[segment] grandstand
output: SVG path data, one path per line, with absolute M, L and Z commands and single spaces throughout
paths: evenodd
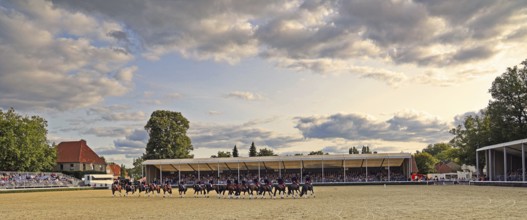
M 49 172 L 22 172 L 4 171 L 0 171 L 0 190 L 5 189 L 19 189 L 42 188 L 71 187 L 78 187 L 80 183 L 80 180 L 70 176 L 61 173 Z
M 221 183 L 228 179 L 248 180 L 265 178 L 275 180 L 280 177 L 284 178 L 287 183 L 295 176 L 303 180 L 305 176 L 309 175 L 314 183 L 322 184 L 339 183 L 391 181 L 410 181 L 411 173 L 417 169 L 410 153 L 384 153 L 382 154 L 354 154 L 332 155 L 286 156 L 248 157 L 179 159 L 147 160 L 143 162 L 143 174 L 149 182 L 170 181 L 174 183 L 181 181 L 188 183 L 199 181 L 213 181 Z

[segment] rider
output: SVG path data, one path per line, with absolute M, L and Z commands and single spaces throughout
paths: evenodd
M 292 184 L 297 185 L 298 185 L 298 180 L 296 176 L 293 176 L 292 179 Z
M 256 177 L 253 181 L 254 184 L 259 187 L 260 185 L 259 179 L 257 178 Z
M 305 181 L 306 184 L 311 184 L 311 180 L 310 176 L 306 176 Z
M 285 184 L 283 179 L 281 178 L 283 177 L 279 177 L 277 180 L 279 186 L 284 187 L 285 187 Z

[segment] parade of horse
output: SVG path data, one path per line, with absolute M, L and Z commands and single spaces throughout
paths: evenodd
M 225 198 L 245 199 L 246 197 L 249 199 L 266 198 L 275 199 L 279 197 L 282 199 L 290 197 L 294 199 L 299 198 L 307 198 L 311 197 L 315 198 L 315 195 L 310 177 L 306 177 L 304 183 L 300 183 L 296 177 L 293 177 L 291 183 L 285 183 L 283 179 L 279 178 L 274 182 L 265 178 L 261 181 L 257 178 L 251 181 L 227 180 L 225 184 L 216 183 L 212 180 L 207 182 L 203 181 L 198 181 L 192 184 L 188 184 L 183 181 L 177 182 L 178 196 L 183 199 L 186 195 L 188 187 L 193 189 L 193 198 L 209 198 L 211 191 L 215 193 L 218 199 Z M 148 197 L 152 196 L 154 197 L 161 196 L 164 198 L 173 196 L 172 185 L 169 180 L 162 183 L 155 181 L 148 183 L 144 181 L 140 182 L 133 182 L 126 179 L 116 179 L 111 187 L 112 196 L 120 196 L 127 197 L 137 195 L 137 197 L 144 196 Z

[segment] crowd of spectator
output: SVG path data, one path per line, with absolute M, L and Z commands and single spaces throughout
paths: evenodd
M 369 172 L 367 176 L 365 172 L 347 172 L 345 177 L 344 172 L 332 171 L 326 172 L 323 174 L 320 172 L 303 172 L 302 175 L 298 172 L 262 172 L 258 176 L 258 172 L 250 171 L 241 171 L 239 175 L 240 180 L 251 182 L 260 176 L 260 181 L 268 179 L 275 183 L 280 177 L 287 183 L 291 183 L 293 177 L 299 178 L 303 182 L 308 175 L 313 183 L 332 183 L 355 182 L 367 182 L 390 181 L 406 181 L 410 180 L 400 171 L 391 171 L 389 176 L 387 170 L 379 170 L 375 171 Z M 224 184 L 228 179 L 233 180 L 238 179 L 238 174 L 236 171 L 232 172 L 221 172 L 219 178 L 217 172 L 201 172 L 199 176 L 196 172 L 188 173 L 181 173 L 181 180 L 186 184 L 193 184 L 199 181 L 204 182 L 212 181 L 215 183 Z M 167 181 L 172 184 L 177 184 L 180 182 L 178 173 L 167 173 L 163 175 L 163 183 Z
M 66 187 L 79 186 L 80 180 L 61 173 L 43 172 L 14 172 L 0 171 L 0 189 L 6 189 L 29 188 L 37 188 L 60 187 Z

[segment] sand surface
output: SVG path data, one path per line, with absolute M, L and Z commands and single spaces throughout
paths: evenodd
M 193 198 L 191 188 L 184 199 L 175 196 L 171 198 L 135 196 L 127 197 L 112 197 L 110 190 L 96 190 L 0 194 L 0 219 L 164 219 L 328 219 L 527 219 L 527 188 L 520 188 L 452 185 L 452 186 L 376 186 L 353 186 L 315 187 L 316 198 L 302 199 L 238 199 L 218 199 L 213 192 L 210 198 Z

